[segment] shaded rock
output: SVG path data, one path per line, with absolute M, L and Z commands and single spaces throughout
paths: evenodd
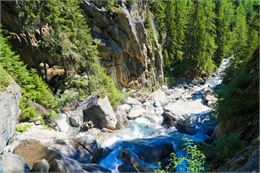
M 82 167 L 85 171 L 90 172 L 102 173 L 105 172 L 112 172 L 108 170 L 107 169 L 100 166 L 96 164 L 82 164 Z
M 234 171 L 236 172 L 252 172 L 254 171 L 259 172 L 259 149 L 255 149 L 249 157 L 246 163 L 246 164 L 239 168 Z
M 124 149 L 120 154 L 120 158 L 122 159 L 124 163 L 130 164 L 135 170 L 135 171 L 142 172 L 153 172 L 155 168 L 154 168 L 150 165 L 141 160 L 137 155 L 137 154 L 129 149 Z M 123 171 L 125 171 L 124 169 Z
M 159 137 L 157 138 L 149 139 L 147 140 L 143 139 L 132 141 L 127 141 L 123 142 L 122 146 L 125 148 L 133 149 L 134 151 L 141 160 L 150 163 L 157 163 L 163 160 L 167 157 L 168 157 L 171 152 L 173 152 L 173 149 L 171 141 L 166 140 L 162 140 L 165 138 L 161 138 Z
M 150 95 L 151 100 L 158 102 L 162 103 L 160 104 L 165 104 L 169 101 L 168 100 L 165 93 L 160 89 L 156 91 L 151 94 L 151 97 Z
M 17 84 L 12 81 L 10 85 L 6 87 L 5 91 L 0 93 L 0 108 L 1 112 L 0 117 L 0 153 L 2 153 L 8 141 L 15 131 L 15 126 L 17 121 L 20 114 L 20 110 L 19 105 L 21 95 L 20 92 L 20 88 Z
M 137 106 L 139 105 L 135 106 L 132 108 L 130 110 L 129 114 L 126 116 L 130 119 L 132 119 L 142 116 L 143 114 L 146 110 L 141 106 Z
M 13 154 L 6 153 L 6 154 L 0 156 L 0 172 L 3 173 L 16 173 L 29 172 L 30 170 L 29 166 L 25 163 L 25 162 L 20 156 Z
M 96 127 L 101 129 L 105 127 L 105 128 L 112 129 L 116 129 L 117 120 L 112 107 L 109 101 L 107 96 L 103 99 L 98 98 L 98 96 L 92 96 L 78 108 L 83 110 L 83 121 L 93 121 L 93 122 L 95 126 Z
M 44 159 L 42 160 L 41 160 L 37 162 L 36 162 L 33 164 L 31 172 L 37 172 L 46 173 L 48 172 L 50 167 L 48 162 Z
M 48 171 L 53 172 L 72 172 L 84 173 L 88 172 L 83 169 L 81 164 L 75 160 L 65 157 L 63 157 L 62 160 L 54 159 L 50 164 L 50 170 Z

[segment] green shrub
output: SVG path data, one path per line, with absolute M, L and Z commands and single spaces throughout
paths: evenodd
M 240 138 L 240 134 L 238 133 L 230 133 L 232 134 L 222 136 L 215 140 L 213 144 L 213 146 L 208 147 L 206 150 L 207 156 L 215 159 L 222 163 L 224 163 L 227 158 L 229 158 L 237 156 L 244 148 L 247 144 L 247 142 L 246 142 L 241 139 Z
M 99 64 L 100 63 L 94 63 L 93 66 L 94 73 L 89 77 L 89 87 L 91 91 L 91 94 L 97 94 L 103 97 L 106 95 L 107 95 L 113 107 L 117 106 L 125 97 L 116 87 L 113 80 L 108 76 L 106 74 Z M 98 76 L 100 77 L 97 77 Z
M 23 133 L 24 132 L 28 131 L 31 127 L 31 125 L 27 124 L 17 124 L 16 127 L 16 131 L 19 132 Z
M 5 71 L 1 65 L 0 66 L 0 92 L 5 91 L 6 87 L 10 84 L 11 80 L 9 76 L 6 71 Z
M 257 100 L 251 99 L 250 100 L 249 93 L 247 90 L 247 88 L 253 76 L 246 73 L 240 70 L 228 84 L 222 86 L 218 94 L 221 98 L 219 99 L 217 103 L 216 108 L 218 115 L 218 120 L 222 122 L 226 121 L 235 116 L 237 116 L 245 114 L 249 114 L 255 110 L 257 110 L 258 106 Z M 246 102 L 244 101 L 247 100 Z
M 52 109 L 56 108 L 57 104 L 57 100 L 56 99 L 45 83 L 37 73 L 33 70 L 28 70 L 24 64 L 14 52 L 12 52 L 9 46 L 4 38 L 0 35 L 0 50 L 1 48 L 0 64 L 21 87 L 21 93 L 22 97 L 20 102 L 21 114 L 19 118 L 20 121 L 28 121 L 26 120 L 32 121 L 36 120 L 40 115 L 35 108 L 30 105 L 30 101 L 32 101 L 42 105 L 47 108 Z
M 177 157 L 175 153 L 171 153 L 170 156 L 169 160 L 169 164 L 165 166 L 165 169 L 159 172 L 163 173 L 170 172 L 175 172 L 178 165 L 183 162 L 185 161 L 187 162 L 187 166 L 186 168 L 188 172 L 202 172 L 205 170 L 206 162 L 206 158 L 204 154 L 199 150 L 196 144 L 195 144 L 190 140 L 185 138 L 186 143 L 184 144 L 185 146 L 184 150 L 186 153 L 186 157 L 178 158 Z M 160 164 L 159 165 L 160 167 Z

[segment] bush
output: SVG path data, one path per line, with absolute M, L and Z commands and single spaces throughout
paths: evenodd
M 28 131 L 31 127 L 31 125 L 27 124 L 17 124 L 16 127 L 16 131 L 18 132 L 22 132 L 20 133 Z
M 113 80 L 108 76 L 106 74 L 103 69 L 98 63 L 94 63 L 93 65 L 94 69 L 94 73 L 89 77 L 89 85 L 91 92 L 91 94 L 97 94 L 101 96 L 101 98 L 106 96 L 104 95 L 108 95 L 108 97 L 113 107 L 117 106 L 125 97 L 116 87 Z M 99 76 L 98 78 L 96 77 Z
M 10 84 L 11 80 L 9 76 L 6 71 L 5 71 L 1 65 L 0 66 L 0 92 L 5 91 L 6 87 Z
M 169 160 L 169 164 L 165 166 L 165 170 L 160 171 L 158 171 L 162 173 L 169 172 L 175 172 L 177 167 L 181 164 L 181 163 L 186 162 L 187 164 L 186 170 L 189 172 L 201 172 L 205 170 L 206 162 L 206 158 L 205 156 L 192 141 L 188 139 L 185 139 L 186 143 L 184 144 L 185 146 L 184 151 L 186 152 L 186 156 L 185 157 L 177 158 L 176 154 L 171 152 Z M 183 169 L 182 171 L 184 171 Z
M 237 156 L 244 148 L 247 144 L 248 143 L 240 139 L 240 134 L 238 133 L 230 133 L 232 134 L 222 136 L 215 140 L 213 144 L 213 146 L 208 147 L 206 150 L 207 156 L 215 159 L 222 163 L 224 163 L 227 158 L 229 158 Z
M 37 73 L 33 70 L 28 70 L 24 64 L 14 52 L 12 52 L 9 46 L 4 38 L 0 35 L 0 43 L 1 49 L 0 64 L 12 77 L 21 87 L 21 93 L 22 97 L 20 102 L 21 114 L 19 118 L 20 121 L 28 121 L 26 120 L 32 121 L 36 120 L 40 115 L 35 108 L 30 105 L 31 100 L 32 101 L 42 105 L 47 108 L 51 109 L 55 109 L 57 105 L 57 101 L 56 99 L 45 83 Z

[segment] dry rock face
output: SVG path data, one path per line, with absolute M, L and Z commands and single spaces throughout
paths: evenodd
M 149 86 L 153 85 L 156 81 L 163 82 L 162 55 L 160 46 L 156 40 L 155 42 L 153 51 L 149 37 L 148 32 L 145 28 L 145 21 L 147 16 L 148 2 L 143 1 L 139 1 L 131 6 L 131 8 L 125 6 L 125 2 L 118 3 L 115 8 L 119 10 L 114 10 L 113 14 L 109 14 L 108 10 L 104 8 L 106 3 L 98 3 L 98 1 L 85 0 L 82 6 L 89 24 L 92 29 L 92 33 L 98 45 L 102 64 L 113 79 L 119 85 L 126 87 L 136 87 L 140 84 Z M 157 40 L 156 35 L 153 36 Z
M 6 145 L 9 139 L 13 134 L 15 130 L 15 126 L 17 121 L 20 114 L 19 102 L 20 100 L 20 86 L 13 82 L 5 89 L 7 90 L 1 93 L 0 94 L 0 108 L 1 112 L 0 115 L 0 153 L 2 153 L 4 148 Z

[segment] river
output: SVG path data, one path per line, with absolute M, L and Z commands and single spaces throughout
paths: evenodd
M 164 111 L 167 110 L 171 112 L 174 116 L 178 116 L 182 121 L 174 127 L 171 127 L 165 123 L 160 122 L 152 124 L 148 121 L 141 119 L 130 120 L 127 126 L 111 134 L 104 135 L 98 139 L 98 144 L 106 151 L 102 154 L 102 158 L 98 164 L 103 167 L 106 168 L 115 173 L 120 172 L 136 171 L 137 168 L 140 171 L 148 171 L 160 169 L 157 163 L 165 160 L 170 152 L 174 152 L 178 158 L 188 157 L 185 151 L 185 143 L 187 143 L 187 139 L 191 140 L 194 143 L 200 143 L 210 141 L 212 140 L 211 134 L 217 124 L 214 112 L 214 106 L 205 103 L 205 98 L 208 94 L 214 96 L 216 89 L 218 89 L 222 81 L 225 68 L 228 66 L 229 60 L 224 58 L 220 66 L 212 76 L 204 82 L 199 84 L 179 84 L 169 89 L 164 90 L 170 101 L 162 107 Z M 182 162 L 177 166 L 176 171 L 186 171 L 187 162 Z M 135 170 L 131 168 L 135 166 Z

